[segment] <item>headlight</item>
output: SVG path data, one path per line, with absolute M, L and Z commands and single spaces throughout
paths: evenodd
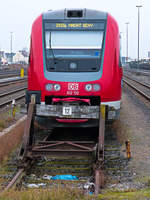
M 71 70 L 75 70 L 77 68 L 77 64 L 72 62 L 72 64 L 71 62 L 69 66 Z
M 58 84 L 54 84 L 54 89 L 55 91 L 59 91 L 61 88 L 62 87 Z
M 85 87 L 86 92 L 87 91 L 91 91 L 92 89 L 92 85 L 91 84 L 87 84 Z
M 99 91 L 101 88 L 99 84 L 94 84 L 93 87 L 94 91 Z
M 52 91 L 53 87 L 53 85 L 51 84 L 46 84 L 45 89 L 48 91 Z

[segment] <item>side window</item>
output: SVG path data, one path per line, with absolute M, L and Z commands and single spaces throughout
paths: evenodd
M 119 59 L 119 67 L 122 67 L 122 62 L 121 49 L 121 33 L 119 37 L 120 41 L 120 46 Z
M 30 39 L 30 50 L 28 63 L 30 64 L 32 61 L 32 39 Z
M 122 62 L 121 51 L 119 54 L 119 67 L 122 67 Z
M 30 63 L 30 62 L 31 57 L 30 59 L 31 55 L 30 54 L 32 53 L 29 53 L 28 64 Z

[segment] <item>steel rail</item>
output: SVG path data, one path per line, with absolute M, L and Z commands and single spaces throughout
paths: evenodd
M 150 85 L 148 85 L 139 81 L 135 79 L 133 79 L 126 75 L 123 76 L 127 78 L 128 78 L 128 79 L 133 81 L 149 89 L 150 89 Z
M 22 83 L 27 81 L 27 78 L 22 78 L 24 79 L 10 80 L 4 82 L 0 82 L 0 87 L 8 86 L 9 85 L 18 83 Z
M 126 80 L 123 79 L 123 80 L 126 84 L 132 88 L 137 92 L 143 96 L 145 98 L 150 101 L 150 96 L 146 94 L 142 91 L 136 87 L 134 86 Z
M 8 100 L 4 102 L 0 103 L 0 107 L 2 107 L 11 103 L 12 101 L 12 99 L 11 99 L 9 100 Z M 16 101 L 20 99 L 25 97 L 25 94 L 23 94 L 18 96 L 17 96 L 14 98 Z
M 21 76 L 20 75 L 19 73 L 13 74 L 9 74 L 5 73 L 7 74 L 0 74 L 0 79 L 5 78 L 17 76 Z
M 7 92 L 0 94 L 0 98 L 6 96 L 13 94 L 17 92 L 23 91 L 23 90 L 27 89 L 27 87 L 24 87 L 17 89 Z
M 18 184 L 20 180 L 21 181 L 22 178 L 25 174 L 26 169 L 31 165 L 32 161 L 32 159 L 30 160 L 26 160 L 26 161 L 21 164 L 23 164 L 21 168 L 20 168 L 16 174 L 9 183 L 4 189 L 4 192 L 9 190 L 10 189 L 14 186 L 16 186 L 17 182 Z
M 11 74 L 19 74 L 21 72 L 19 71 L 0 71 L 0 75 Z
M 19 169 L 19 171 L 17 173 L 7 186 L 4 190 L 5 191 L 9 190 L 11 188 L 16 184 L 18 180 L 23 174 L 25 169 L 23 168 Z
M 146 76 L 150 76 L 150 72 L 146 71 L 133 70 L 132 68 L 132 70 L 128 69 L 124 69 L 124 71 L 127 71 L 132 73 L 136 73 Z
M 20 72 L 20 70 L 4 70 L 0 69 L 0 75 L 7 74 L 5 73 L 10 74 L 19 74 Z

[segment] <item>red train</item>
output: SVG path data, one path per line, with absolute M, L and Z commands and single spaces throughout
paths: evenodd
M 117 119 L 119 114 L 121 97 L 122 74 L 122 70 L 120 54 L 120 46 L 118 25 L 113 17 L 109 13 L 88 9 L 63 9 L 65 10 L 51 11 L 51 10 L 39 16 L 34 22 L 32 27 L 30 53 L 28 73 L 28 89 L 26 93 L 26 104 L 30 102 L 31 96 L 33 93 L 36 97 L 36 115 L 46 117 L 50 125 L 55 127 L 68 126 L 82 126 L 84 127 L 97 126 L 98 124 L 99 111 L 100 105 L 106 105 L 106 120 L 111 121 Z

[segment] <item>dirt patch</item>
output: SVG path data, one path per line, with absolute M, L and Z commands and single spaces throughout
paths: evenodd
M 114 124 L 108 127 L 106 132 L 110 133 L 112 143 L 117 144 L 115 147 L 115 151 L 110 155 L 105 155 L 110 157 L 108 159 L 104 158 L 107 161 L 105 166 L 106 170 L 107 182 L 105 187 L 104 192 L 109 191 L 125 191 L 123 192 L 132 191 L 137 191 L 142 189 L 149 188 L 150 184 L 150 122 L 150 108 L 134 94 L 131 90 L 124 86 L 122 98 L 122 103 L 121 108 L 122 106 L 120 117 Z M 126 151 L 126 147 L 125 142 L 130 139 L 131 147 L 131 159 L 127 159 Z M 115 159 L 111 160 L 113 155 Z M 113 141 L 113 137 L 117 139 Z M 119 149 L 119 154 L 117 153 Z M 107 142 L 107 140 L 104 141 Z
M 131 170 L 134 175 L 134 181 L 137 182 L 142 182 L 146 184 L 148 184 L 150 179 L 150 109 L 134 95 L 131 91 L 126 88 L 125 87 L 123 91 L 122 102 L 122 107 L 120 119 L 113 126 L 114 130 L 115 128 L 117 133 L 118 138 L 122 143 L 123 144 L 127 138 L 128 139 L 129 139 L 131 143 L 131 152 L 132 158 L 129 162 L 127 167 Z M 122 153 L 124 153 L 125 147 L 126 146 L 122 145 Z

